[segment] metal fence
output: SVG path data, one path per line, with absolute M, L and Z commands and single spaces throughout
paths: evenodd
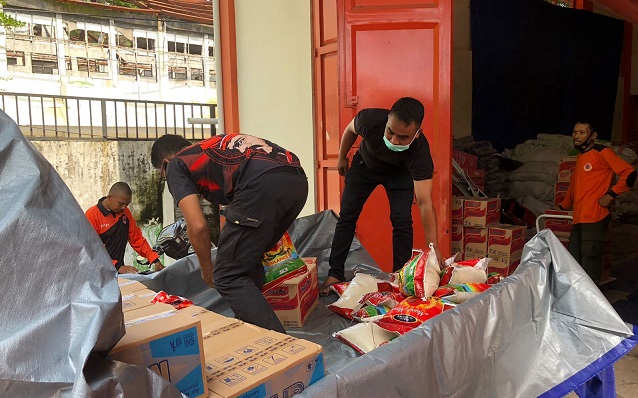
M 216 134 L 216 124 L 201 124 L 201 119 L 216 118 L 216 105 L 212 104 L 171 102 L 64 96 L 54 95 L 38 95 L 26 93 L 0 92 L 0 108 L 19 125 L 24 135 L 29 138 L 47 140 L 102 140 L 106 139 L 123 140 L 154 140 L 165 134 L 178 134 L 188 139 L 199 140 L 207 138 Z

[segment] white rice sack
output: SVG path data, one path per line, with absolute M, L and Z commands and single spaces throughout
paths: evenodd
M 370 322 L 360 323 L 335 333 L 334 336 L 354 349 L 361 354 L 365 354 L 397 337 L 399 335 L 385 330 L 374 323 Z
M 510 189 L 509 193 L 511 197 L 519 199 L 527 196 L 531 196 L 543 202 L 549 201 L 553 201 L 554 195 L 554 186 L 542 181 L 514 181 L 510 183 Z
M 378 290 L 378 283 L 380 280 L 370 275 L 359 273 L 357 273 L 346 289 L 338 300 L 328 306 L 329 309 L 338 314 L 348 319 L 352 319 L 352 312 L 359 307 L 361 298 L 368 293 L 377 292 Z
M 524 164 L 520 167 L 510 173 L 509 177 L 510 181 L 540 181 L 553 185 L 557 181 L 558 175 L 558 168 L 554 162 L 536 161 L 532 161 Z

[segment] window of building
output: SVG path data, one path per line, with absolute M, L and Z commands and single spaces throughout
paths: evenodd
M 118 32 L 117 35 L 117 46 L 124 47 L 132 48 L 133 46 L 133 41 L 124 35 Z
M 36 54 L 31 54 L 32 73 L 45 74 L 58 74 L 58 65 L 56 55 L 44 54 Z
M 136 37 L 136 48 L 140 49 L 149 50 L 154 50 L 155 48 L 155 39 L 143 37 Z
M 168 41 L 168 51 L 183 54 L 185 51 L 185 47 L 186 47 L 185 43 L 173 41 Z
M 185 67 L 169 67 L 169 79 L 176 80 L 187 80 L 187 68 Z
M 203 75 L 203 70 L 199 68 L 191 68 L 191 80 L 199 81 L 203 81 L 204 76 Z
M 77 61 L 78 71 L 82 71 L 98 73 L 108 73 L 108 61 L 105 59 L 90 59 L 77 57 Z
M 197 44 L 189 44 L 188 47 L 188 53 L 194 55 L 202 55 L 202 47 L 204 46 Z
M 209 57 L 213 57 L 215 56 L 214 47 L 210 46 L 208 48 L 208 55 Z
M 134 76 L 138 75 L 145 77 L 153 77 L 153 67 L 151 64 L 137 63 L 128 63 L 124 64 L 120 63 L 118 70 L 119 75 Z
M 23 51 L 11 51 L 7 50 L 6 55 L 7 61 L 7 65 L 22 66 L 26 65 L 25 64 L 25 55 Z

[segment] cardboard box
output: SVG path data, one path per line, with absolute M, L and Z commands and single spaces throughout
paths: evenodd
M 481 198 L 470 197 L 464 199 L 464 220 L 463 225 L 467 227 L 478 227 L 483 228 L 495 223 L 498 223 L 500 218 L 501 204 L 500 198 Z
M 572 174 L 576 164 L 576 157 L 562 157 L 559 162 L 558 171 L 558 182 L 570 182 Z
M 115 360 L 131 364 L 145 366 L 154 371 L 166 379 L 179 389 L 183 394 L 191 398 L 204 396 L 208 395 L 205 377 L 204 356 L 200 321 L 190 319 L 182 315 L 170 305 L 159 303 L 124 313 L 126 332 L 124 336 L 111 351 L 110 357 Z
M 122 296 L 122 308 L 123 312 L 127 312 L 152 305 L 155 305 L 151 301 L 154 295 L 143 297 L 141 297 L 134 294 L 138 292 L 135 292 L 130 294 Z
M 286 327 L 302 327 L 309 314 L 318 306 L 319 289 L 316 262 L 316 258 L 302 258 L 307 265 L 308 271 L 302 274 L 287 280 L 275 287 L 263 292 L 264 296 L 281 322 Z
M 453 158 L 461 168 L 468 169 L 476 169 L 478 162 L 478 157 L 458 150 L 453 150 Z
M 202 326 L 202 330 L 206 325 L 212 324 L 224 319 L 228 319 L 224 316 L 210 311 L 205 308 L 194 305 L 190 306 L 179 310 L 180 314 L 190 319 L 195 320 L 199 320 Z
M 484 185 L 485 183 L 485 170 L 481 169 L 464 169 L 465 172 L 470 179 L 477 185 Z
M 451 240 L 451 246 L 452 254 L 459 253 L 463 256 L 464 248 L 464 242 L 463 227 L 460 225 L 452 225 L 450 230 Z M 456 260 L 462 261 L 462 257 Z
M 451 204 L 451 221 L 452 225 L 463 225 L 463 210 L 465 197 L 453 196 Z
M 118 282 L 122 297 L 123 296 L 128 295 L 137 291 L 147 289 L 146 286 L 139 282 L 122 278 L 118 278 Z
M 541 225 L 540 224 L 541 229 L 550 229 L 558 238 L 563 237 L 568 238 L 570 234 L 573 227 L 572 219 L 554 218 L 542 218 Z M 545 214 L 552 215 L 564 215 L 573 216 L 573 211 L 566 211 L 549 209 L 545 211 Z
M 488 257 L 508 257 L 518 251 L 522 250 L 527 238 L 527 229 L 525 226 L 521 226 L 505 224 L 496 224 L 489 227 L 488 246 Z
M 206 375 L 210 397 L 222 398 L 233 397 L 289 397 L 301 392 L 310 385 L 323 377 L 325 372 L 323 360 L 322 347 L 314 343 L 272 331 L 266 330 L 234 320 L 230 320 L 221 324 L 221 328 L 211 332 L 215 337 L 205 341 Z
M 488 264 L 488 273 L 495 272 L 506 277 L 512 274 L 516 269 L 520 263 L 522 251 L 514 252 L 511 256 L 493 257 Z
M 470 227 L 463 227 L 464 251 L 464 259 L 483 258 L 487 257 L 488 243 L 488 228 Z
M 556 184 L 555 182 L 554 197 L 554 204 L 557 206 L 561 204 L 566 196 L 569 188 L 569 182 L 557 182 Z

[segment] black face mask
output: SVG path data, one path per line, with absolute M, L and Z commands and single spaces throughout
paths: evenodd
M 591 143 L 593 134 L 590 134 L 590 137 L 584 142 L 579 145 L 574 145 L 575 149 L 576 149 L 580 152 L 582 152 L 586 150 L 589 146 Z

